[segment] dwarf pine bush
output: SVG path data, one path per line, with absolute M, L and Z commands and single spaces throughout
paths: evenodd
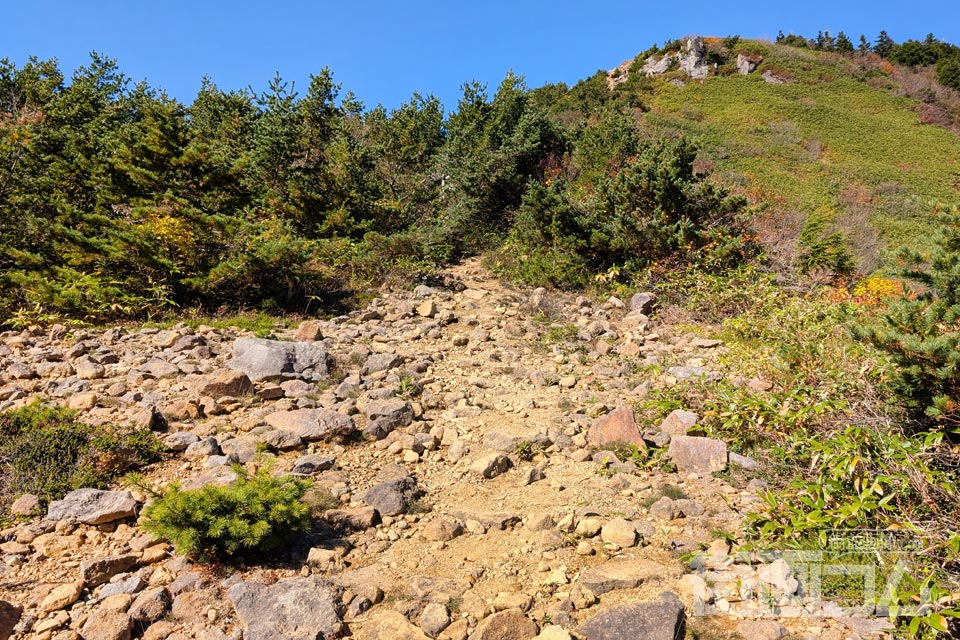
M 311 507 L 302 500 L 311 483 L 288 476 L 274 477 L 263 467 L 251 476 L 237 466 L 238 479 L 229 486 L 210 485 L 194 490 L 183 490 L 177 485 L 172 485 L 143 510 L 143 526 L 149 531 L 172 542 L 179 553 L 203 560 L 227 559 L 239 553 L 249 552 L 268 553 L 282 547 L 298 534 L 310 529 Z

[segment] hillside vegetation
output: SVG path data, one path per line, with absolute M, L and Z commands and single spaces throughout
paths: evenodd
M 398 109 L 366 108 L 322 70 L 301 93 L 277 76 L 264 93 L 224 92 L 208 79 L 191 105 L 184 105 L 142 82 L 133 86 L 114 61 L 97 54 L 67 79 L 54 61 L 31 60 L 20 68 L 5 60 L 0 68 L 0 312 L 6 324 L 58 318 L 91 321 L 162 314 L 176 307 L 253 308 L 308 312 L 349 302 L 391 274 L 422 275 L 458 257 L 489 250 L 502 273 L 536 284 L 584 286 L 600 273 L 626 283 L 654 264 L 695 263 L 717 269 L 758 254 L 752 227 L 781 272 L 824 270 L 843 277 L 880 268 L 878 248 L 906 246 L 931 231 L 932 202 L 957 200 L 960 106 L 957 91 L 936 82 L 939 59 L 951 61 L 956 49 L 944 43 L 882 46 L 888 57 L 920 66 L 898 67 L 870 50 L 848 51 L 821 36 L 818 41 L 782 37 L 783 44 L 707 38 L 704 54 L 708 77 L 693 81 L 675 67 L 658 76 L 643 73 L 643 63 L 682 49 L 680 40 L 651 49 L 611 73 L 600 72 L 574 86 L 550 85 L 532 90 L 510 73 L 493 93 L 477 83 L 466 83 L 459 104 L 448 114 L 436 98 L 416 94 Z M 828 258 L 798 256 L 796 242 L 809 222 L 806 244 L 830 237 Z M 736 73 L 738 55 L 760 65 L 749 76 Z

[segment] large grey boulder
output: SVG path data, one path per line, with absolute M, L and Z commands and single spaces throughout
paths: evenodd
M 683 606 L 676 594 L 665 592 L 660 595 L 659 600 L 626 604 L 609 607 L 578 626 L 575 632 L 585 640 L 674 640 L 685 636 L 685 618 Z
M 341 636 L 343 627 L 337 607 L 337 594 L 332 588 L 317 578 L 283 579 L 269 586 L 251 582 L 241 582 L 230 587 L 226 595 L 233 605 L 244 628 L 244 640 L 330 640 Z
M 138 504 L 129 491 L 106 491 L 89 488 L 81 488 L 68 493 L 63 499 L 51 502 L 48 508 L 47 519 L 55 521 L 71 518 L 85 524 L 94 525 L 103 524 L 135 515 Z
M 352 417 L 327 409 L 298 409 L 290 411 L 280 411 L 267 415 L 263 420 L 274 428 L 292 432 L 305 441 L 317 441 L 344 437 L 353 433 L 356 427 Z
M 313 379 L 320 379 L 329 375 L 331 360 L 328 353 L 314 344 L 303 342 L 285 342 L 256 338 L 239 338 L 234 341 L 233 357 L 226 365 L 231 369 L 244 373 L 252 380 L 256 381 L 303 377 L 309 377 Z

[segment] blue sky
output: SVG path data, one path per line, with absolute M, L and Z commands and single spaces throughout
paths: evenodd
M 481 2 L 362 2 L 226 1 L 47 0 L 42 3 L 6 1 L 0 31 L 0 55 L 22 64 L 29 55 L 58 59 L 65 71 L 86 63 L 92 49 L 116 58 L 125 74 L 135 80 L 143 79 L 189 104 L 206 73 L 223 89 L 253 88 L 262 91 L 276 71 L 304 90 L 309 74 L 329 65 L 336 80 L 370 107 L 379 102 L 395 108 L 415 91 L 437 94 L 448 109 L 455 108 L 463 81 L 480 80 L 494 89 L 509 69 L 525 76 L 529 87 L 560 81 L 570 83 L 616 65 L 654 43 L 688 34 L 774 38 L 779 30 L 813 36 L 819 30 L 844 31 L 855 41 L 862 32 L 872 41 L 883 28 L 898 42 L 933 32 L 938 38 L 960 44 L 960 9 L 958 3 L 942 0 L 916 3 L 899 0 L 782 2 L 753 3 L 723 1 L 653 2 L 507 2 L 500 0 Z

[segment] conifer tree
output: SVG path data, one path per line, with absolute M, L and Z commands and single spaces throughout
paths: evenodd
M 895 43 L 885 30 L 882 30 L 879 34 L 873 48 L 873 52 L 884 58 L 888 57 L 894 49 Z
M 857 332 L 889 353 L 900 369 L 900 381 L 903 391 L 915 408 L 937 423 L 955 427 L 960 426 L 960 208 L 954 207 L 938 215 L 943 226 L 934 238 L 930 255 L 925 257 L 913 250 L 903 250 L 898 255 L 900 275 L 920 285 L 907 289 L 907 294 L 893 303 L 877 324 Z

